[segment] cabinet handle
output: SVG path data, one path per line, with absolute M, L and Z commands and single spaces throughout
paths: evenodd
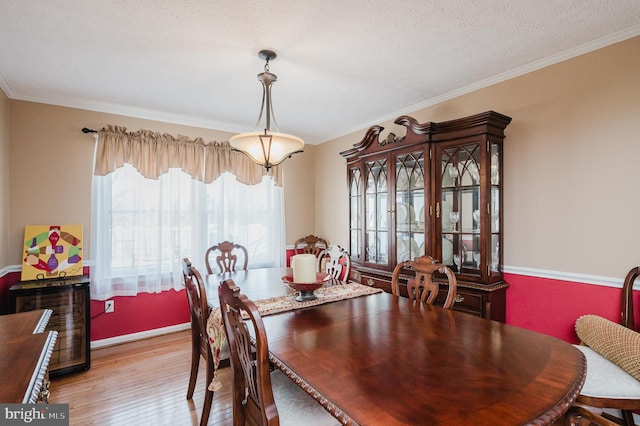
M 369 278 L 368 280 L 367 278 L 367 285 L 372 286 L 374 286 L 375 283 L 373 279 Z
M 458 303 L 460 303 L 464 301 L 464 296 L 463 296 L 460 294 L 456 294 L 455 298 L 455 302 Z
M 436 204 L 436 218 L 440 218 L 440 204 L 438 201 Z

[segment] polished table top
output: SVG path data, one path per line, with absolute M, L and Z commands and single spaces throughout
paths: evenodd
M 0 316 L 0 403 L 36 403 L 45 378 L 47 369 L 57 336 L 57 332 L 53 331 L 45 332 L 45 328 L 52 314 L 52 309 L 44 309 Z
M 53 311 L 49 309 L 39 309 L 41 310 L 28 311 L 17 313 L 4 315 L 0 315 L 0 338 L 16 335 L 24 335 L 43 332 L 51 316 Z
M 205 284 L 206 288 L 208 305 L 212 308 L 219 306 L 218 291 L 218 286 L 220 282 L 226 279 L 233 279 L 236 284 L 240 287 L 243 294 L 253 301 L 266 298 L 294 293 L 294 291 L 288 288 L 281 280 L 282 277 L 291 274 L 291 268 L 283 267 L 277 267 L 273 268 L 263 268 L 220 274 L 207 275 Z
M 586 362 L 580 351 L 560 339 L 467 314 L 413 302 L 406 298 L 381 293 L 263 317 L 273 362 L 344 423 L 371 425 L 430 424 L 516 425 L 527 424 L 549 424 L 560 417 L 573 403 L 583 384 L 586 372 Z M 251 294 L 266 294 L 271 289 L 282 293 L 281 271 L 255 270 L 230 276 L 251 299 Z M 263 292 L 255 287 L 265 285 Z

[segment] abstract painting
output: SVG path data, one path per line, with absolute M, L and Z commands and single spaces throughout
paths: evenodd
M 81 275 L 83 271 L 82 260 L 82 225 L 25 225 L 24 247 L 21 280 L 24 281 L 38 279 L 61 278 L 68 276 Z

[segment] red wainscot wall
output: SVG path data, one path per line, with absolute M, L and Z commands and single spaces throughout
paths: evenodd
M 504 278 L 510 285 L 506 294 L 506 323 L 556 337 L 571 343 L 577 343 L 574 327 L 575 321 L 579 316 L 586 314 L 596 314 L 619 323 L 621 296 L 621 288 L 536 277 L 507 273 Z M 187 299 L 185 292 L 172 290 L 157 294 L 142 293 L 134 297 L 114 297 L 115 305 L 115 313 L 104 314 L 104 301 L 91 301 L 91 341 L 101 340 L 179 325 L 188 325 L 190 319 Z M 0 277 L 0 305 L 4 314 L 9 313 L 9 287 L 20 280 L 20 272 L 12 272 Z M 633 296 L 636 305 L 640 304 L 640 291 L 635 291 Z M 636 320 L 640 320 L 640 310 L 636 310 Z
M 91 300 L 91 341 L 99 340 L 188 323 L 190 322 L 190 316 L 187 298 L 185 291 L 168 290 L 158 294 L 140 293 L 135 296 L 125 296 L 115 297 L 108 299 L 114 301 L 114 313 L 103 313 L 105 306 L 105 301 Z
M 620 317 L 621 288 L 512 274 L 505 274 L 505 279 L 510 285 L 507 291 L 506 323 L 512 325 L 553 336 L 571 343 L 578 343 L 574 328 L 575 320 L 583 314 L 596 314 L 619 323 Z M 98 340 L 187 323 L 190 321 L 187 299 L 184 291 L 167 291 L 160 294 L 152 294 L 142 293 L 134 297 L 115 297 L 115 313 L 98 315 L 91 322 L 91 341 Z M 104 301 L 91 301 L 92 316 L 104 311 Z M 640 291 L 634 291 L 634 302 L 640 306 Z M 636 310 L 636 317 L 640 318 L 640 310 Z
M 509 285 L 506 295 L 506 323 L 559 338 L 572 343 L 578 343 L 574 328 L 575 320 L 582 315 L 589 314 L 599 315 L 617 323 L 620 322 L 622 288 L 612 287 L 513 274 L 505 274 L 504 278 Z M 635 306 L 640 306 L 640 291 L 635 290 L 633 296 Z M 640 308 L 635 313 L 637 324 L 640 317 Z
M 114 313 L 103 313 L 105 306 L 105 301 L 91 300 L 91 341 L 95 341 L 105 339 L 189 323 L 191 318 L 186 294 L 184 290 L 178 291 L 171 290 L 158 294 L 140 293 L 136 296 L 123 296 L 110 298 L 114 303 Z M 286 266 L 290 266 L 290 258 L 293 254 L 293 249 L 287 249 L 286 258 Z
M 118 297 L 111 298 L 115 303 L 115 312 L 104 314 L 105 302 L 98 300 L 90 300 L 90 340 L 94 341 L 116 337 L 173 326 L 190 323 L 190 316 L 187 298 L 184 290 L 178 291 L 170 290 L 159 294 L 141 293 L 136 296 Z M 0 277 L 0 314 L 7 314 L 11 312 L 9 288 L 20 281 L 20 272 L 10 272 Z M 87 276 L 90 272 L 86 267 L 84 272 Z

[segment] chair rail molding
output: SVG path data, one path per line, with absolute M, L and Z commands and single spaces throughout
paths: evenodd
M 624 279 L 624 277 L 618 278 L 600 276 L 559 271 L 513 266 L 504 266 L 503 273 L 517 275 L 551 279 L 556 280 L 587 284 L 618 288 L 622 288 Z M 640 290 L 640 284 L 636 284 L 635 288 Z

